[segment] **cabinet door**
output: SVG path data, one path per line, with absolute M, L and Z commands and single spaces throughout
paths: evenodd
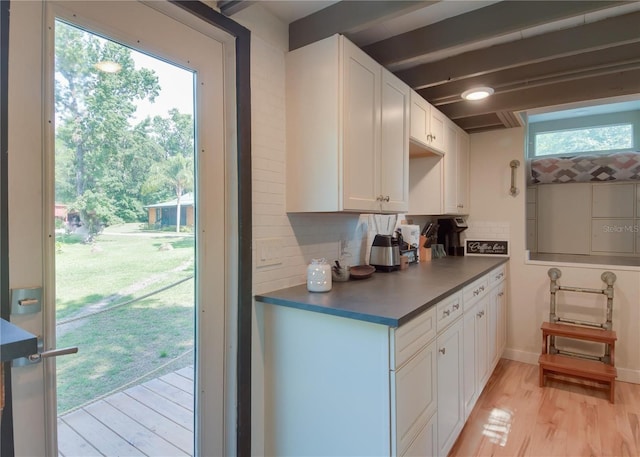
M 464 421 L 463 400 L 462 396 L 463 392 L 462 378 L 463 374 L 463 322 L 460 318 L 456 323 L 452 324 L 447 330 L 437 337 L 437 345 L 438 351 L 437 356 L 438 386 L 437 395 L 438 401 L 437 406 L 438 412 L 437 417 L 438 455 L 447 455 L 462 428 Z
M 382 70 L 381 138 L 380 167 L 380 192 L 384 199 L 383 210 L 397 212 L 404 212 L 408 211 L 409 191 L 409 118 L 410 88 L 399 79 L 386 70 Z
M 410 139 L 424 146 L 429 146 L 429 141 L 428 137 L 429 133 L 430 109 L 430 105 L 419 95 L 415 91 L 411 90 L 410 125 Z
M 634 218 L 635 185 L 630 183 L 621 184 L 595 183 L 592 188 L 592 218 Z
M 432 149 L 442 152 L 449 152 L 446 150 L 445 127 L 448 124 L 448 120 L 445 115 L 432 106 L 431 105 L 430 112 L 429 132 L 431 136 L 429 138 L 429 144 Z
M 495 305 L 496 329 L 495 345 L 496 349 L 491 366 L 494 366 L 502 355 L 506 345 L 507 325 L 507 306 L 505 281 L 496 286 L 493 292 L 493 297 L 492 301 Z
M 444 209 L 445 213 L 450 214 L 458 213 L 457 180 L 457 132 L 455 126 L 451 123 L 447 123 L 445 129 L 446 153 L 443 160 L 444 172 L 443 194 L 444 200 Z
M 437 404 L 436 399 L 437 384 L 436 373 L 436 342 L 434 341 L 424 348 L 404 366 L 392 375 L 395 384 L 396 406 L 396 441 L 397 455 L 402 455 L 409 447 L 421 430 L 435 413 Z
M 380 210 L 380 204 L 378 197 L 380 193 L 380 141 L 379 128 L 380 122 L 381 68 L 376 62 L 350 42 L 344 39 L 343 72 L 344 101 L 343 160 L 344 168 L 343 185 L 344 189 L 343 204 L 345 210 Z
M 487 335 L 487 360 L 488 370 L 487 377 L 489 376 L 494 364 L 497 360 L 498 344 L 498 311 L 499 303 L 498 305 L 497 287 L 491 291 L 490 299 L 487 308 L 487 324 L 488 328 Z
M 476 374 L 476 394 L 479 396 L 483 388 L 488 377 L 489 359 L 489 334 L 488 297 L 483 298 L 485 299 L 480 300 L 477 306 L 475 315 L 476 323 Z
M 470 209 L 469 200 L 469 138 L 465 131 L 458 130 L 457 135 L 457 155 L 456 159 L 457 167 L 457 193 L 456 191 L 457 199 L 457 212 L 465 214 L 469 214 Z
M 465 421 L 469 416 L 475 403 L 476 398 L 476 363 L 475 344 L 476 338 L 475 334 L 476 320 L 476 305 L 470 309 L 465 311 L 463 321 L 463 353 L 464 367 L 463 371 L 464 375 L 463 385 L 464 387 L 464 413 Z
M 437 456 L 437 445 L 436 426 L 437 426 L 435 414 L 421 431 L 416 439 L 412 442 L 410 446 L 404 454 L 399 454 L 403 457 L 426 457 Z
M 591 204 L 590 199 L 591 183 L 564 183 L 562 184 L 547 184 L 538 186 L 537 195 L 538 220 L 537 229 L 537 241 L 538 253 L 590 254 L 591 232 Z

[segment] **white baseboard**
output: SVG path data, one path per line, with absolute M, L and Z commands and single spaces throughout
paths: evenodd
M 538 364 L 539 353 L 525 351 L 508 348 L 506 348 L 503 353 L 502 357 L 507 359 L 529 364 L 536 365 Z M 618 375 L 617 380 L 619 381 L 637 384 L 640 384 L 640 370 L 636 370 L 618 367 L 617 370 Z
M 539 353 L 535 353 L 518 350 L 506 348 L 503 353 L 502 357 L 507 359 L 534 365 L 538 364 Z

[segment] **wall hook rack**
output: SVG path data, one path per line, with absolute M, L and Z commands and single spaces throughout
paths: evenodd
M 516 160 L 512 160 L 510 163 L 511 171 L 511 185 L 509 193 L 513 197 L 517 196 L 519 194 L 519 190 L 516 186 L 516 171 L 517 169 L 520 165 L 520 161 Z

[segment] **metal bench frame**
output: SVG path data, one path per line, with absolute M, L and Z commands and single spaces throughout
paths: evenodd
M 556 268 L 549 268 L 548 275 L 550 279 L 550 305 L 549 322 L 554 323 L 566 323 L 580 326 L 600 328 L 604 330 L 612 330 L 612 313 L 614 293 L 613 287 L 616 280 L 616 275 L 610 271 L 606 271 L 601 275 L 601 279 L 608 286 L 602 289 L 596 289 L 562 286 L 558 285 L 558 280 L 562 275 L 561 271 Z M 559 317 L 556 313 L 557 306 L 556 299 L 556 293 L 559 291 L 564 291 L 580 293 L 601 294 L 606 296 L 606 321 L 601 323 Z M 548 349 L 548 353 L 553 354 L 562 354 L 570 356 L 600 361 L 609 364 L 611 363 L 610 346 L 605 344 L 604 356 L 597 356 L 561 350 L 557 349 L 555 345 L 555 336 L 549 336 L 550 341 Z

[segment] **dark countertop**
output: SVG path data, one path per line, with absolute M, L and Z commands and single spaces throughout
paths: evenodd
M 374 273 L 372 277 L 362 280 L 350 280 L 346 282 L 333 282 L 332 290 L 324 293 L 309 293 L 305 284 L 254 296 L 257 301 L 387 325 L 391 327 L 398 327 L 450 295 L 507 261 L 505 257 L 446 257 L 428 262 L 409 265 L 407 270 L 388 273 Z
M 3 319 L 0 319 L 0 357 L 2 362 L 9 361 L 37 353 L 37 337 Z

